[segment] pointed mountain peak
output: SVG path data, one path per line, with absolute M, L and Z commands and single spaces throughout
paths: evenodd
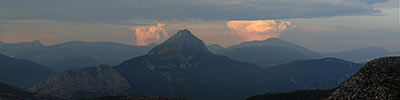
M 166 42 L 175 40 L 179 39 L 177 40 L 182 39 L 187 40 L 191 41 L 189 40 L 194 40 L 198 41 L 198 40 L 202 41 L 199 39 L 194 35 L 187 29 L 182 29 L 184 30 L 179 30 L 176 34 L 170 37 Z
M 167 40 L 163 43 L 157 46 L 151 50 L 148 54 L 149 55 L 170 55 L 174 56 L 174 54 L 177 54 L 185 56 L 198 56 L 211 53 L 207 50 L 207 48 L 203 41 L 198 38 L 194 35 L 187 29 L 186 29 L 178 31 L 175 35 L 172 36 Z

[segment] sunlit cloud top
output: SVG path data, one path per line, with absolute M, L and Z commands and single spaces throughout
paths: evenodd
M 228 27 L 232 30 L 236 32 L 233 32 L 243 37 L 245 42 L 246 41 L 263 40 L 270 38 L 276 38 L 280 36 L 280 33 L 288 29 L 291 25 L 292 24 L 288 21 L 284 21 L 268 20 L 258 20 L 252 21 L 244 20 L 240 20 L 238 21 L 230 21 L 226 23 L 227 27 Z
M 156 24 L 158 25 L 152 26 L 135 26 L 131 28 L 134 32 L 136 37 L 136 41 L 137 45 L 142 46 L 144 46 L 153 43 L 159 43 L 168 38 L 168 34 L 165 27 L 165 24 L 161 23 Z

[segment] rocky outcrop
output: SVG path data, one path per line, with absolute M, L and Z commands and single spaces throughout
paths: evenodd
M 340 87 L 333 91 L 329 97 L 325 100 L 398 100 L 400 97 L 400 57 L 385 57 L 383 58 L 379 58 L 371 61 L 366 65 L 357 73 L 344 83 Z
M 48 96 L 40 95 L 35 93 L 31 93 L 19 88 L 8 85 L 9 84 L 0 83 L 0 100 L 61 100 L 63 99 Z
M 77 98 L 88 97 L 107 96 L 111 96 L 128 95 L 131 87 L 126 79 L 123 77 L 116 71 L 112 67 L 106 66 L 102 66 L 94 68 L 85 68 L 73 70 L 68 71 L 60 73 L 49 78 L 42 83 L 36 85 L 32 88 L 28 90 L 39 93 L 49 95 L 66 98 Z

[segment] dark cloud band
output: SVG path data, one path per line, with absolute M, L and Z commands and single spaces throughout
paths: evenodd
M 88 21 L 107 21 L 139 19 L 173 20 L 180 19 L 224 20 L 241 19 L 239 20 L 266 19 L 277 19 L 300 18 L 323 17 L 349 15 L 367 15 L 381 12 L 373 7 L 374 4 L 382 2 L 386 2 L 389 0 L 217 0 L 219 1 L 211 0 L 2 0 L 0 3 L 0 19 L 4 20 L 19 19 L 38 19 L 65 20 Z

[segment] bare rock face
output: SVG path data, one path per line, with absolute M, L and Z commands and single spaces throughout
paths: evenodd
M 371 61 L 366 65 L 357 73 L 344 83 L 338 88 L 331 93 L 331 95 L 325 100 L 396 100 L 400 99 L 400 57 L 385 57 L 383 58 L 379 58 Z
M 60 73 L 49 78 L 45 82 L 35 85 L 33 88 L 29 89 L 32 92 L 36 92 L 42 94 L 50 95 L 65 98 L 77 98 L 90 97 L 107 96 L 111 96 L 128 95 L 130 87 L 129 82 L 116 71 L 112 67 L 106 66 L 101 66 L 94 68 L 85 68 L 73 70 L 68 71 Z

